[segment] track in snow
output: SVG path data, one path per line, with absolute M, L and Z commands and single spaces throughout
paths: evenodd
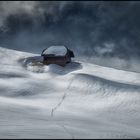
M 88 63 L 79 62 L 70 64 L 63 68 L 57 65 L 43 66 L 34 66 L 30 65 L 31 58 L 40 58 L 34 57 L 38 54 L 32 54 L 24 52 L 20 52 L 3 48 L 0 48 L 0 67 L 1 65 L 0 74 L 0 120 L 1 124 L 0 133 L 0 138 L 140 138 L 140 73 L 129 72 L 100 66 Z

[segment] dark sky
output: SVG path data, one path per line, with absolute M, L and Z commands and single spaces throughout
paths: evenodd
M 0 4 L 0 46 L 20 50 L 32 52 L 39 52 L 43 49 L 51 45 L 65 45 L 74 50 L 76 54 L 80 55 L 89 56 L 95 56 L 99 57 L 110 58 L 114 57 L 129 60 L 127 59 L 134 58 L 139 59 L 140 57 L 140 2 L 126 1 L 115 1 L 110 2 L 108 1 L 79 1 L 75 2 L 69 1 L 29 1 L 31 2 L 26 1 L 22 2 L 15 1 L 11 2 L 1 1 Z

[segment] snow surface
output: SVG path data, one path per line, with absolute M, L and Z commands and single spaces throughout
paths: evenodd
M 54 54 L 56 56 L 64 56 L 67 52 L 67 50 L 65 46 L 50 46 L 50 47 L 46 49 L 43 53 L 44 54 Z
M 0 48 L 0 115 L 0 138 L 67 138 L 73 139 L 82 138 L 140 138 L 140 73 L 131 72 L 104 67 L 88 63 L 80 62 L 74 62 L 69 64 L 64 68 L 57 65 L 44 66 L 38 65 L 34 66 L 31 62 L 32 58 L 38 59 L 40 61 L 42 57 L 36 57 L 37 54 L 33 54 L 2 48 Z

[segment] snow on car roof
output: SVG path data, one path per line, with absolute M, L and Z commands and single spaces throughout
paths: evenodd
M 66 54 L 67 52 L 67 48 L 64 46 L 50 46 L 50 47 L 46 49 L 43 53 L 44 54 L 54 54 L 56 56 L 62 56 Z

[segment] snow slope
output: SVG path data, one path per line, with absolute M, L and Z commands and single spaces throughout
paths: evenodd
M 68 64 L 65 68 L 55 65 L 45 66 L 33 66 L 30 62 L 33 60 L 42 60 L 41 57 L 34 57 L 38 55 L 6 49 L 1 47 L 0 50 L 0 126 L 0 138 L 69 138 L 73 139 L 80 138 L 140 138 L 140 73 L 129 72 L 100 66 L 88 63 L 78 62 L 73 62 L 72 64 Z

